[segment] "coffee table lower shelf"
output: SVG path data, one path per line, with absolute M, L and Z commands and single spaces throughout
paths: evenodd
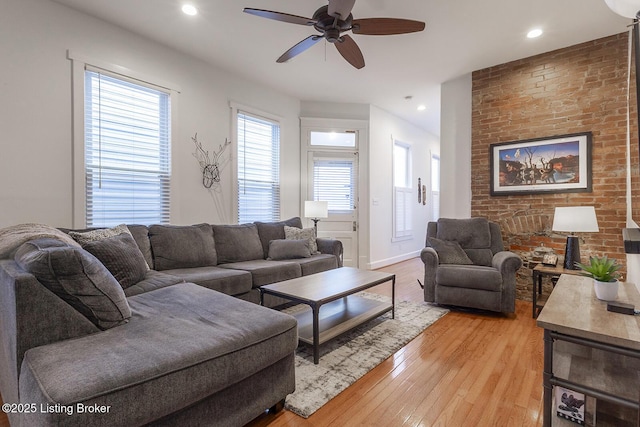
M 361 297 L 356 295 L 350 295 L 348 296 L 326 304 L 322 305 L 319 311 L 319 340 L 318 345 L 322 344 L 362 324 L 394 309 L 392 304 Z M 313 316 L 311 306 L 302 311 L 293 315 L 298 320 L 298 328 L 299 340 L 310 345 L 314 345 L 313 334 Z

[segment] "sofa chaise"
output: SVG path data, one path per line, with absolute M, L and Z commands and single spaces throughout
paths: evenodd
M 257 305 L 261 285 L 341 266 L 342 247 L 339 241 L 318 238 L 313 252 L 298 217 L 284 222 L 235 225 L 135 226 L 104 230 L 34 230 L 30 239 L 17 238 L 12 248 L 0 229 L 0 338 L 0 390 L 4 403 L 13 404 L 8 414 L 11 426 L 127 426 L 144 425 L 241 426 L 267 410 L 281 408 L 285 397 L 295 389 L 294 352 L 297 345 L 297 325 L 294 317 Z M 274 300 L 267 302 L 274 306 L 284 301 Z

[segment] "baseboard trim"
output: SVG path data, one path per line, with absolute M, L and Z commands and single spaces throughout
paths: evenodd
M 411 259 L 420 256 L 420 251 L 415 251 L 408 253 L 404 254 L 382 260 L 375 261 L 368 264 L 368 269 L 373 270 L 384 267 Z

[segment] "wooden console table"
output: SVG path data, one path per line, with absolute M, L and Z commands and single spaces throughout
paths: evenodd
M 543 427 L 551 426 L 557 418 L 553 412 L 553 386 L 561 386 L 600 400 L 638 410 L 640 405 L 640 315 L 626 315 L 607 311 L 607 303 L 596 298 L 591 278 L 565 274 L 561 276 L 537 319 L 537 325 L 544 328 Z M 620 283 L 618 301 L 640 306 L 640 295 L 634 284 Z M 556 341 L 562 341 L 563 346 L 582 353 L 579 357 L 568 355 L 558 349 L 559 345 Z

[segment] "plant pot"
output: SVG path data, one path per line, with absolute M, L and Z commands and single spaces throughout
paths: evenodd
M 615 301 L 617 298 L 619 285 L 619 281 L 615 280 L 614 282 L 605 282 L 599 281 L 594 279 L 594 288 L 596 296 L 599 300 L 608 301 Z

